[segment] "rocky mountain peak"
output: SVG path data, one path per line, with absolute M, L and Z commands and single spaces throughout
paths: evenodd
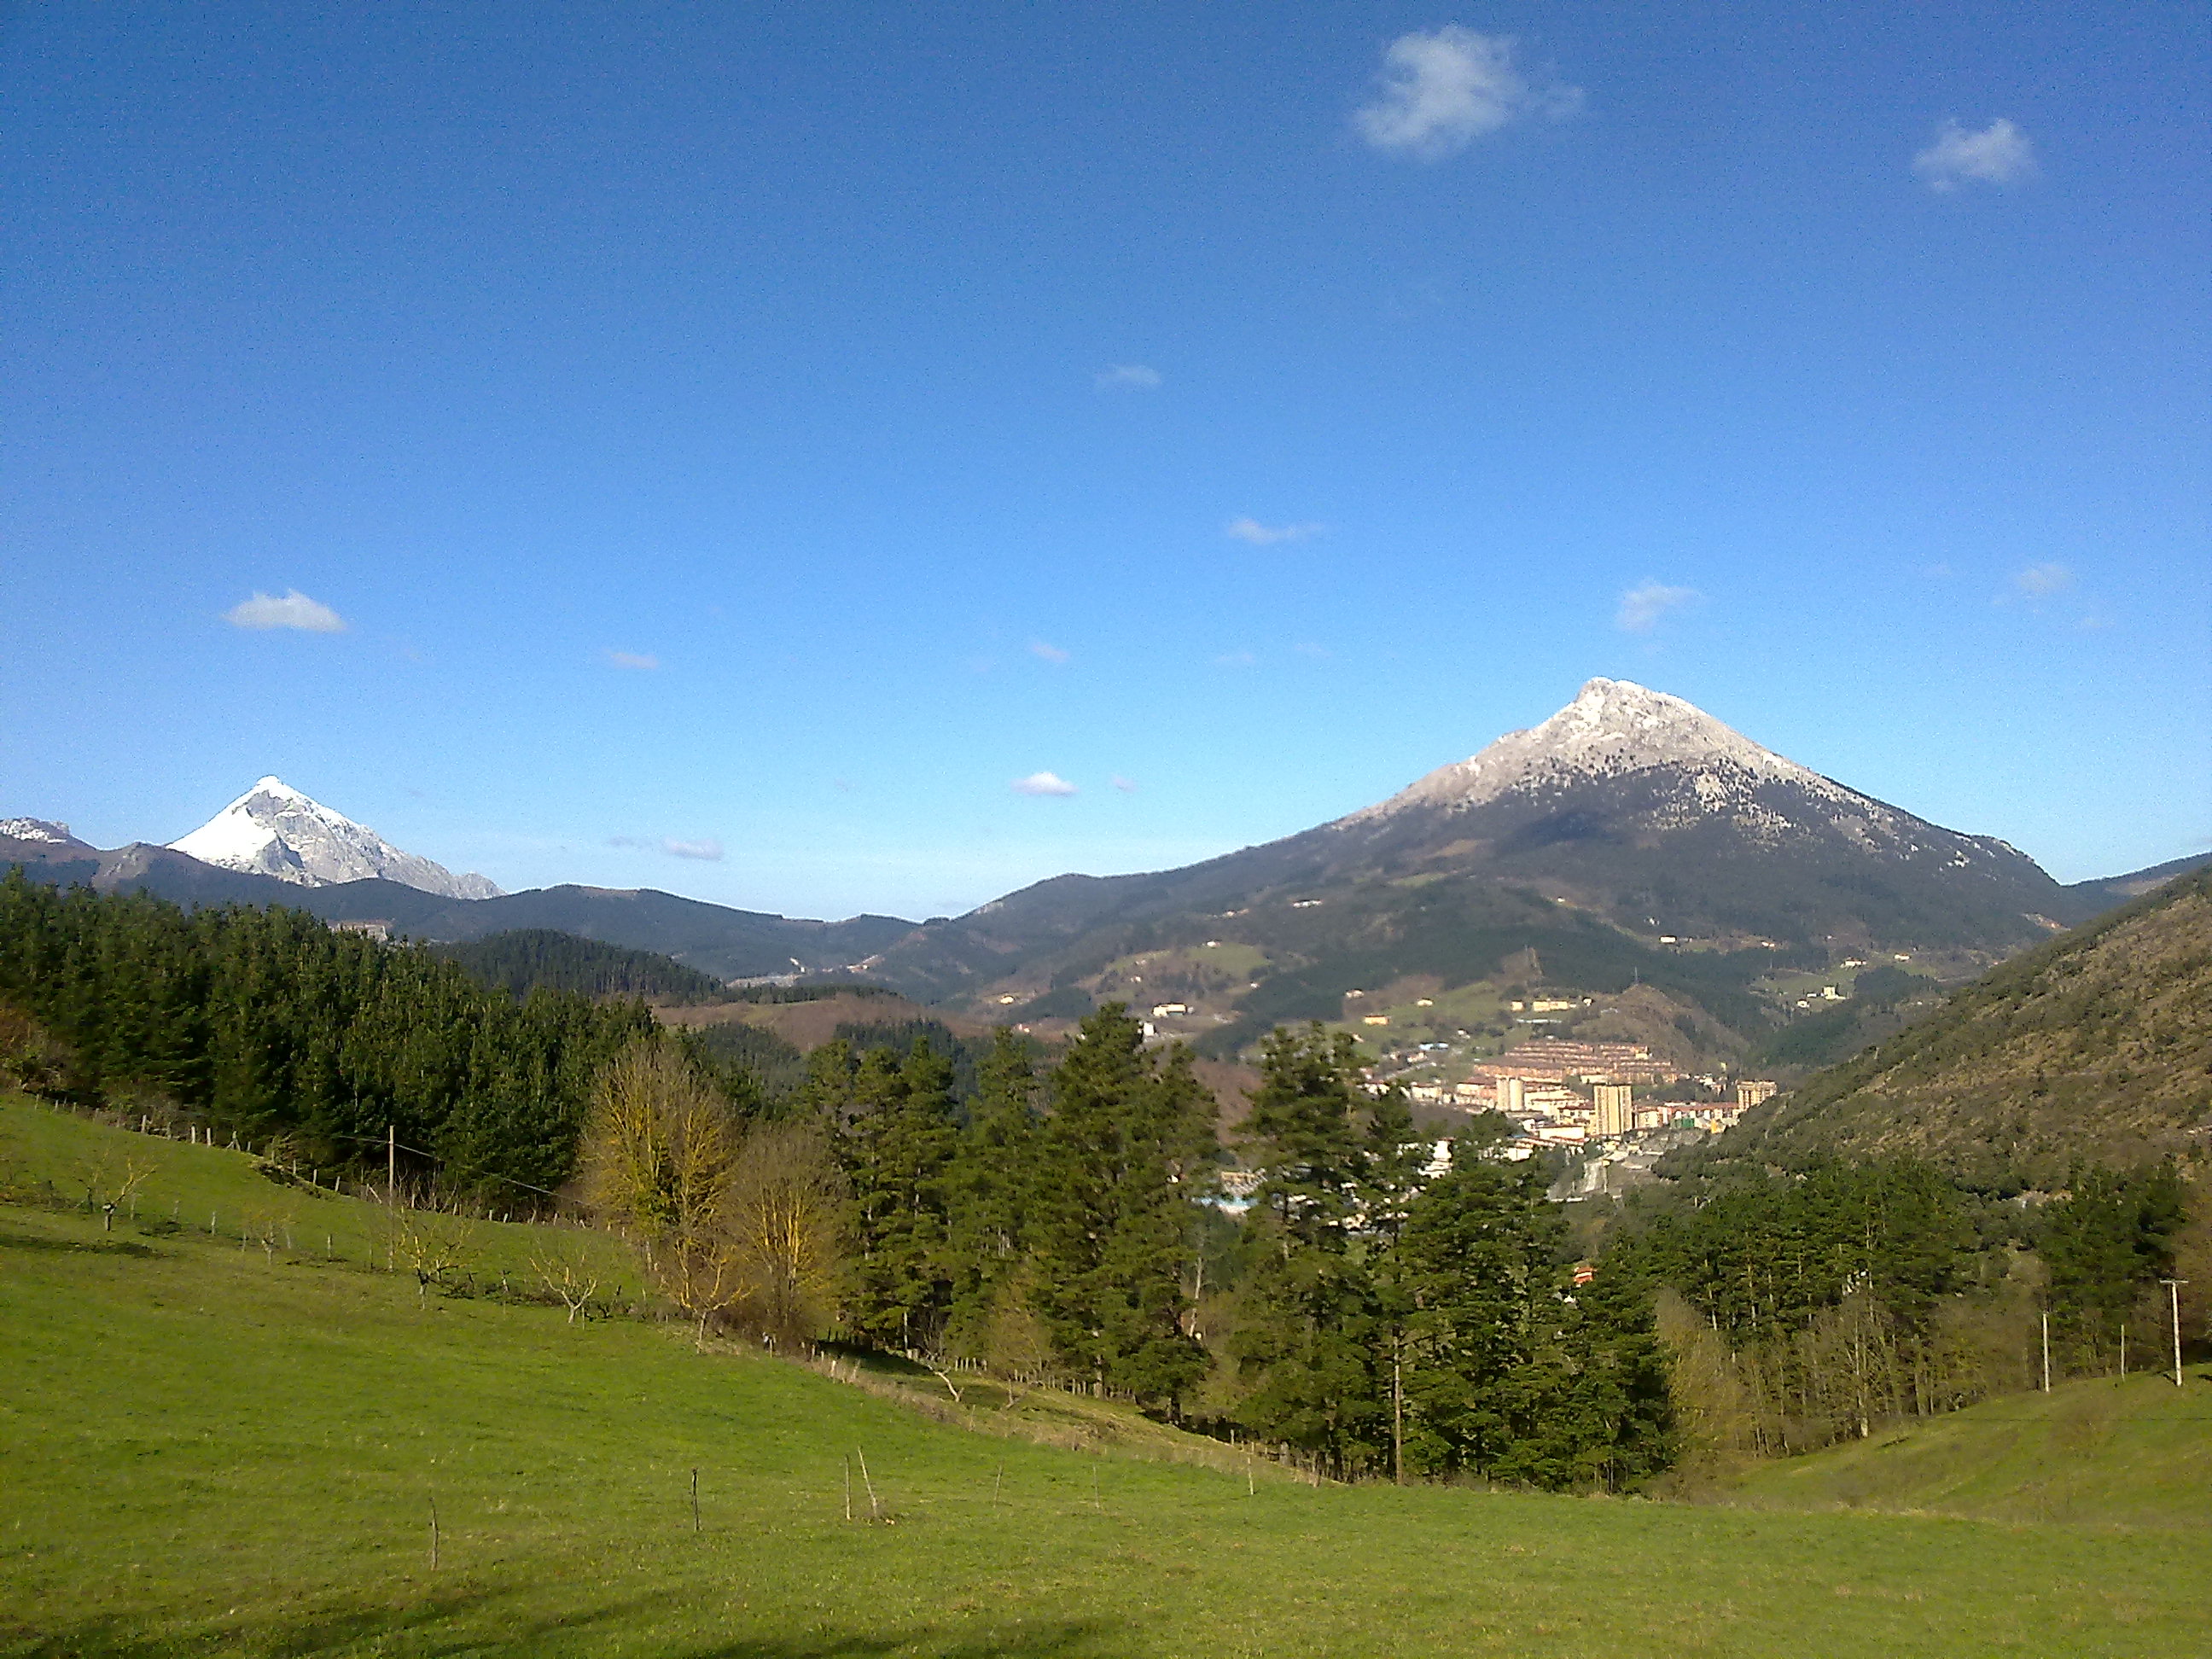
M 18 841 L 67 847 L 81 847 L 86 845 L 73 835 L 66 823 L 31 817 L 18 817 L 0 818 L 0 837 Z
M 392 847 L 377 834 L 272 776 L 265 776 L 199 829 L 168 844 L 170 849 L 218 867 L 269 876 L 304 887 L 381 878 L 442 896 L 471 900 L 497 896 L 501 890 L 483 876 L 471 872 L 457 876 L 440 864 Z
M 1698 797 L 1717 803 L 1753 785 L 1786 782 L 1832 804 L 1878 805 L 1753 742 L 1683 699 L 1629 682 L 1598 678 L 1586 682 L 1572 702 L 1534 728 L 1507 733 L 1468 759 L 1443 767 L 1382 803 L 1352 815 L 1342 823 L 1371 822 L 1421 805 L 1456 810 L 1481 805 L 1510 793 L 1528 793 L 1582 781 L 1623 779 L 1639 773 L 1671 772 L 1687 779 Z

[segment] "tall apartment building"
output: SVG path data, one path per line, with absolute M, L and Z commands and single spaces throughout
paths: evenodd
M 1627 1084 L 1597 1084 L 1592 1089 L 1594 1111 L 1593 1133 L 1601 1139 L 1628 1133 L 1634 1127 L 1633 1088 Z
M 1525 1080 L 1518 1076 L 1504 1076 L 1498 1079 L 1495 1086 L 1495 1109 L 1501 1113 L 1515 1114 L 1525 1111 L 1527 1108 Z
M 1739 1109 L 1747 1109 L 1758 1104 L 1773 1097 L 1778 1091 L 1778 1084 L 1770 1080 L 1741 1080 L 1735 1085 L 1735 1102 Z

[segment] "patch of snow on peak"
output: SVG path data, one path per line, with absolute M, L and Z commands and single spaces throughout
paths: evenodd
M 0 818 L 0 836 L 18 841 L 64 845 L 79 844 L 66 823 L 29 817 Z
M 1889 810 L 1750 740 L 1683 699 L 1624 681 L 1593 678 L 1570 704 L 1535 727 L 1506 734 L 1468 759 L 1437 769 L 1391 798 L 1339 821 L 1349 824 L 1381 819 L 1414 805 L 1471 808 L 1513 793 L 1661 770 L 1689 774 L 1689 787 L 1700 809 L 1715 812 L 1740 799 L 1747 785 L 1787 783 L 1856 812 Z
M 501 890 L 483 876 L 470 872 L 457 876 L 435 862 L 394 848 L 374 832 L 272 777 L 264 777 L 199 829 L 168 844 L 170 849 L 219 867 L 271 877 L 307 887 L 381 878 L 442 896 L 466 899 L 495 896 Z

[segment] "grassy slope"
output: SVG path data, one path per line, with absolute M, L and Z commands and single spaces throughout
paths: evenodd
M 2185 1370 L 2185 1387 L 2177 1390 L 2169 1375 L 2080 1381 L 2040 1394 L 2002 1398 L 1904 1431 L 1759 1468 L 1736 1483 L 1733 1500 L 1749 1504 L 1923 1511 L 2011 1521 L 2058 1521 L 2212 1527 L 2212 1371 L 2196 1366 Z M 2154 1366 L 2161 1356 L 2154 1351 L 2139 1358 Z
M 290 1237 L 292 1257 L 360 1267 L 391 1262 L 386 1213 L 380 1207 L 304 1183 L 277 1185 L 259 1173 L 258 1160 L 239 1152 L 191 1145 L 112 1129 L 28 1103 L 0 1097 L 0 1187 L 12 1171 L 38 1194 L 81 1202 L 90 1178 L 109 1189 L 131 1165 L 150 1170 L 137 1193 L 137 1231 L 125 1226 L 120 1237 L 164 1244 L 220 1241 L 233 1254 L 240 1253 L 241 1229 L 258 1238 L 272 1228 Z M 596 1267 L 603 1281 L 599 1301 L 633 1303 L 642 1294 L 640 1277 L 629 1251 L 609 1236 L 577 1227 L 550 1228 L 495 1221 L 477 1221 L 470 1227 L 470 1273 L 488 1286 L 507 1275 L 518 1290 L 532 1281 L 531 1258 L 550 1252 L 571 1253 Z M 258 1260 L 265 1255 L 256 1244 L 249 1247 Z M 169 1224 L 183 1229 L 171 1239 Z
M 1048 1449 L 954 1429 L 799 1368 L 744 1354 L 697 1354 L 668 1328 L 616 1321 L 568 1327 L 556 1311 L 484 1300 L 418 1302 L 411 1285 L 355 1267 L 264 1255 L 204 1235 L 103 1234 L 88 1216 L 0 1206 L 0 1653 L 875 1655 L 1657 1654 L 2124 1654 L 2201 1650 L 2212 1641 L 2212 1535 L 1857 1516 L 1786 1515 L 1377 1486 L 1343 1490 Z M 862 1449 L 895 1525 L 844 1520 L 843 1458 Z M 225 1154 L 169 1146 L 167 1180 L 237 1182 Z M 35 1127 L 56 1140 L 114 1133 L 0 1107 L 20 1149 Z M 689 1471 L 700 1469 L 702 1531 L 690 1532 Z M 444 1535 L 434 1573 L 427 1550 L 433 1500 Z

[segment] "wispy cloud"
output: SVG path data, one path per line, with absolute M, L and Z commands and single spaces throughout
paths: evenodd
M 1257 546 L 1265 546 L 1284 542 L 1304 540 L 1324 533 L 1327 527 L 1320 523 L 1293 523 L 1271 526 L 1249 517 L 1239 517 L 1228 523 L 1224 532 L 1231 538 Z
M 1583 107 L 1583 93 L 1547 73 L 1527 74 L 1515 62 L 1515 43 L 1510 37 L 1486 35 L 1456 25 L 1445 25 L 1431 33 L 1410 32 L 1389 46 L 1377 95 L 1353 115 L 1354 126 L 1371 148 L 1425 161 L 1437 161 L 1457 153 L 1476 139 L 1524 118 L 1565 119 Z
M 1012 781 L 1010 786 L 1012 792 L 1023 795 L 1038 797 L 1052 797 L 1072 796 L 1079 793 L 1077 787 L 1049 771 L 1040 771 Z
M 2032 598 L 2045 598 L 2060 592 L 2073 586 L 2074 574 L 2063 563 L 2052 562 L 2036 564 L 2016 573 L 2013 579 L 2013 586 L 2021 593 Z
M 1935 142 L 1914 157 L 1911 167 L 1934 191 L 1948 193 L 1971 183 L 2008 185 L 2032 179 L 2037 168 L 2030 140 L 2009 119 L 1997 118 L 1979 131 L 1969 131 L 1955 119 L 1946 119 L 1938 128 Z
M 607 846 L 619 848 L 659 852 L 677 858 L 719 862 L 724 856 L 724 848 L 719 840 L 710 837 L 692 839 L 617 836 L 607 838 Z
M 1295 643 L 1291 648 L 1297 654 L 1316 659 L 1330 659 L 1334 654 L 1330 649 L 1320 644 L 1310 641 Z
M 1056 664 L 1064 664 L 1072 659 L 1072 653 L 1040 639 L 1030 642 L 1028 649 L 1031 654 L 1043 660 Z
M 1248 649 L 1218 654 L 1212 660 L 1215 665 L 1228 667 L 1250 667 L 1255 665 L 1259 659 L 1255 653 Z
M 1698 599 L 1698 592 L 1687 587 L 1668 586 L 1650 579 L 1622 592 L 1619 601 L 1615 625 L 1623 631 L 1642 634 L 1650 633 L 1666 615 Z
M 657 671 L 660 665 L 659 659 L 654 655 L 610 650 L 605 654 L 605 659 L 611 666 L 620 669 L 634 671 Z
M 334 610 L 293 588 L 281 598 L 258 592 L 222 614 L 223 619 L 236 628 L 258 630 L 290 629 L 316 633 L 345 632 L 348 626 Z
M 1157 369 L 1144 364 L 1114 365 L 1095 375 L 1095 386 L 1101 390 L 1118 389 L 1145 390 L 1158 389 L 1163 383 L 1164 377 Z
M 1111 787 L 1118 792 L 1125 793 L 1133 793 L 1138 791 L 1139 786 L 1135 781 L 1125 776 L 1116 774 L 1110 780 Z

